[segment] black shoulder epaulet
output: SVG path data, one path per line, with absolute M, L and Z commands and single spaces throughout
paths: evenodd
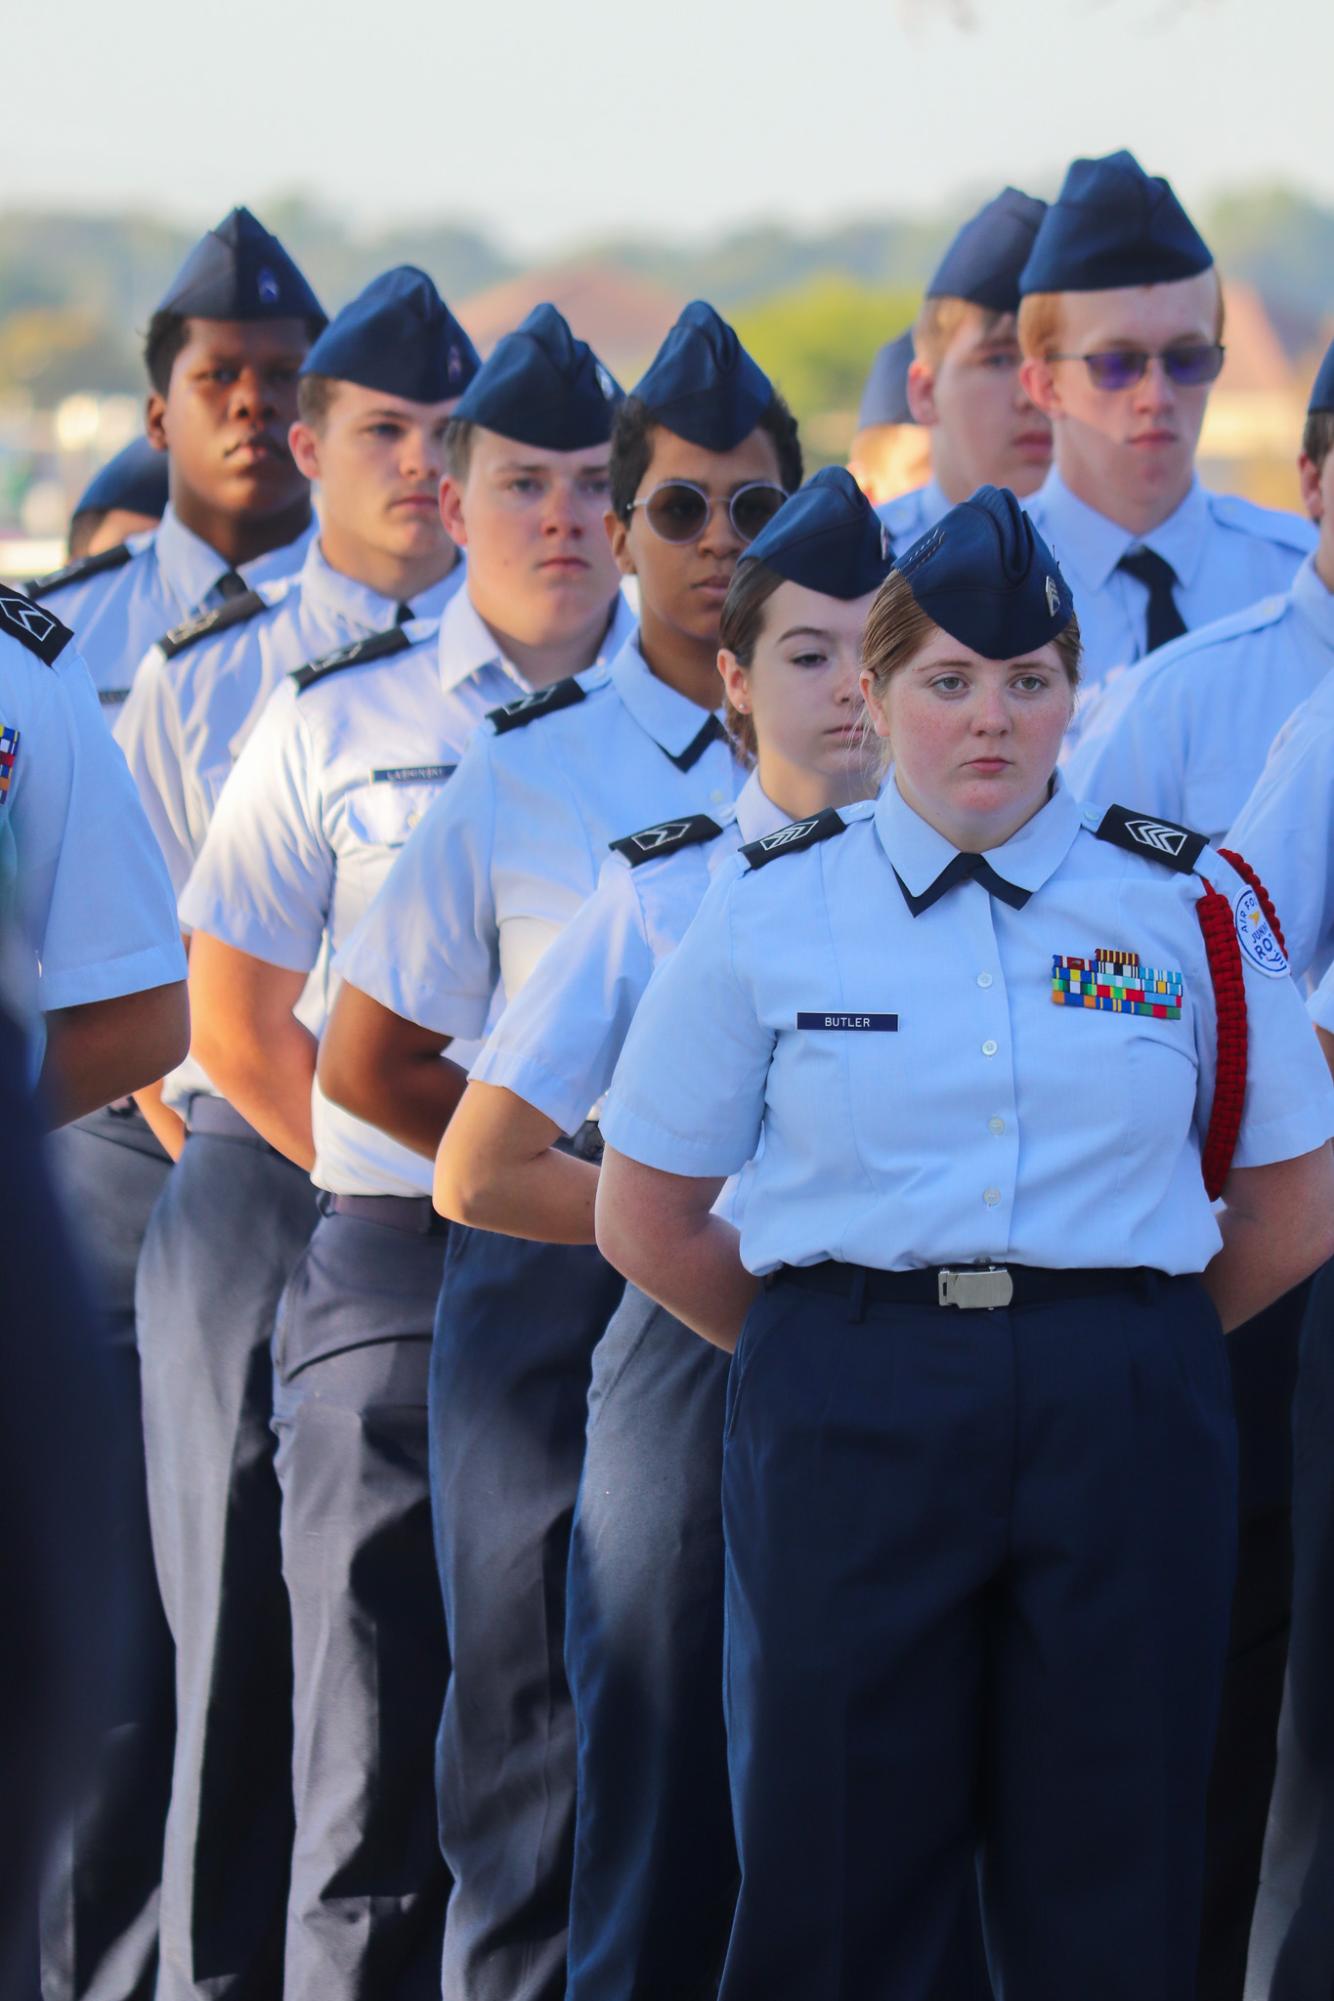
M 73 637 L 73 632 L 40 604 L 14 590 L 0 587 L 0 627 L 48 665 L 52 665 Z
M 836 809 L 829 808 L 812 818 L 791 823 L 742 847 L 740 851 L 752 869 L 756 869 L 781 856 L 802 850 L 846 831 L 847 824 Z
M 1095 837 L 1154 860 L 1175 871 L 1187 874 L 1193 873 L 1200 856 L 1208 844 L 1206 836 L 1156 816 L 1114 805 L 1108 808 L 1094 832 Z
M 99 574 L 117 569 L 128 563 L 134 553 L 125 542 L 95 554 L 78 558 L 44 576 L 29 580 L 24 588 L 33 595 L 40 597 Z
M 267 607 L 268 602 L 258 591 L 248 590 L 214 609 L 197 612 L 170 630 L 158 642 L 159 651 L 168 659 L 176 657 L 206 637 L 210 637 L 249 620 Z
M 396 625 L 353 642 L 293 671 L 290 677 L 297 687 L 298 693 L 302 693 L 326 676 L 355 665 L 385 657 L 406 649 L 413 643 L 411 636 L 402 625 Z
M 584 701 L 586 694 L 576 677 L 570 677 L 490 711 L 487 716 L 497 735 L 523 727 L 539 717 Z
M 710 816 L 698 814 L 689 817 L 660 823 L 609 843 L 610 848 L 624 856 L 632 867 L 691 846 L 700 844 L 720 836 L 722 829 Z

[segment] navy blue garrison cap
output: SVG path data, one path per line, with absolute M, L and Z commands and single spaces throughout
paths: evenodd
M 1009 185 L 962 226 L 950 244 L 926 288 L 926 298 L 958 298 L 999 313 L 1018 312 L 1020 274 L 1030 256 L 1048 205 Z
M 702 300 L 687 304 L 632 394 L 645 405 L 655 421 L 678 436 L 705 449 L 720 453 L 732 450 L 755 429 L 774 401 L 774 386 L 713 307 Z
M 848 471 L 840 467 L 823 468 L 786 501 L 745 552 L 737 567 L 755 560 L 790 581 L 827 595 L 851 601 L 877 589 L 893 567 L 889 533 Z
M 190 251 L 156 310 L 210 320 L 247 321 L 298 318 L 324 326 L 326 317 L 311 287 L 279 241 L 244 207 L 237 207 L 214 229 L 206 233 Z
M 1308 413 L 1334 411 L 1334 343 L 1330 344 L 1317 374 L 1308 405 Z
M 160 520 L 168 499 L 168 455 L 154 449 L 145 437 L 137 437 L 102 466 L 93 476 L 73 511 L 75 515 L 96 510 L 121 509 Z
M 873 362 L 862 394 L 857 420 L 858 430 L 883 425 L 909 424 L 915 422 L 907 400 L 907 374 L 914 356 L 913 334 L 911 328 L 880 348 Z
M 452 315 L 428 274 L 405 264 L 380 275 L 338 313 L 307 354 L 301 372 L 349 382 L 420 403 L 434 403 L 461 396 L 483 364 L 467 332 Z
M 586 343 L 575 338 L 561 314 L 551 304 L 541 304 L 512 332 L 502 337 L 453 412 L 457 421 L 467 421 L 524 444 L 551 450 L 577 450 L 608 442 L 623 391 Z
M 1019 280 L 1019 293 L 1094 291 L 1183 280 L 1212 267 L 1213 257 L 1165 178 L 1147 176 L 1131 153 L 1123 149 L 1098 160 L 1078 159 L 1070 164 L 1060 195 L 1048 209 Z
M 984 484 L 968 500 L 954 507 L 900 557 L 898 565 L 920 607 L 940 627 L 973 651 L 990 659 L 1012 659 L 1045 645 L 1068 625 L 1074 610 L 1072 595 L 1051 553 L 1011 491 Z

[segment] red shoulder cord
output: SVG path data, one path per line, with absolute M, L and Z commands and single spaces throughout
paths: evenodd
M 1247 1077 L 1247 1011 L 1240 949 L 1231 901 L 1208 882 L 1196 908 L 1205 944 L 1216 1001 L 1218 1052 L 1214 1099 L 1202 1157 L 1202 1170 L 1208 1197 L 1216 1201 L 1221 1194 L 1230 1170 L 1242 1118 Z M 1281 947 L 1286 951 L 1277 912 L 1263 883 L 1248 863 L 1232 850 L 1219 851 L 1254 892 Z

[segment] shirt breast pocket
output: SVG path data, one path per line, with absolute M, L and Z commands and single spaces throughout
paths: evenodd
M 1183 1142 L 1194 1121 L 1199 1078 L 1189 1005 L 1176 1020 L 1135 1017 L 1115 1023 L 1128 1031 L 1125 1052 L 1128 1088 L 1128 1128 L 1134 1152 L 1158 1153 L 1170 1134 L 1172 1145 Z
M 403 846 L 438 798 L 448 774 L 447 770 L 440 777 L 427 780 L 374 780 L 349 795 L 346 812 L 349 828 L 355 838 L 368 847 L 397 849 Z

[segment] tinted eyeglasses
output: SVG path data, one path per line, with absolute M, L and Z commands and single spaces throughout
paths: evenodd
M 1123 390 L 1142 380 L 1151 360 L 1159 360 L 1169 381 L 1178 386 L 1198 386 L 1214 382 L 1221 369 L 1226 351 L 1221 343 L 1181 343 L 1158 352 L 1118 347 L 1087 353 L 1055 353 L 1048 356 L 1049 360 L 1081 360 L 1086 365 L 1092 383 L 1101 390 L 1115 391 Z
M 661 481 L 647 496 L 632 503 L 631 510 L 643 507 L 648 523 L 656 535 L 669 543 L 686 544 L 699 538 L 712 516 L 716 502 L 702 487 L 686 479 Z M 776 483 L 760 481 L 740 486 L 726 501 L 728 517 L 736 536 L 748 545 L 774 517 L 789 495 Z

